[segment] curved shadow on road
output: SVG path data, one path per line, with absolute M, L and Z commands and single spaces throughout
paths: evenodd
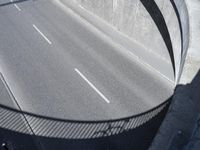
M 90 139 L 110 136 L 113 135 L 120 134 L 120 133 L 134 129 L 148 122 L 162 112 L 164 108 L 168 106 L 169 100 L 156 107 L 150 110 L 140 114 L 129 117 L 118 119 L 113 120 L 91 121 L 87 121 L 71 120 L 55 118 L 44 116 L 39 115 L 26 112 L 5 106 L 0 104 L 1 116 L 1 120 L 0 127 L 11 130 L 19 132 L 23 132 L 20 126 L 18 128 L 18 118 L 23 116 L 25 122 L 28 122 L 36 135 L 52 137 L 56 137 L 68 139 Z M 72 130 L 75 133 L 71 133 Z M 62 129 L 60 132 L 60 127 Z
M 61 119 L 42 116 L 18 110 L 2 105 L 0 105 L 0 141 L 3 145 L 11 148 L 22 149 L 34 149 L 34 150 L 42 148 L 42 147 L 49 150 L 61 149 L 88 150 L 118 150 L 141 149 L 139 150 L 147 149 L 153 138 L 164 116 L 169 104 L 169 101 L 166 102 L 151 110 L 135 116 L 119 119 L 114 120 L 94 121 L 83 121 L 67 120 Z

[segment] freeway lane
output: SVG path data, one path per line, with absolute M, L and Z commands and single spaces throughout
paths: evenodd
M 22 110 L 46 116 L 68 119 L 79 120 L 91 120 L 114 119 L 129 116 L 143 112 L 158 105 L 170 97 L 173 91 L 173 86 L 157 74 L 145 68 L 131 57 L 122 52 L 123 49 L 115 44 L 107 37 L 102 36 L 97 30 L 90 25 L 86 23 L 66 8 L 66 12 L 62 10 L 51 1 L 45 0 L 28 0 L 17 4 L 17 6 L 12 4 L 6 5 L 0 7 L 0 65 L 1 71 L 5 79 Z

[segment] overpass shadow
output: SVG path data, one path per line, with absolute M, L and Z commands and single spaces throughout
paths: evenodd
M 95 121 L 87 121 L 67 120 L 42 116 L 26 112 L 8 107 L 0 104 L 0 141 L 1 145 L 4 150 L 11 150 L 15 149 L 26 150 L 35 150 L 39 149 L 58 150 L 56 149 L 63 150 L 146 150 L 149 146 L 159 127 L 165 115 L 171 100 L 167 100 L 167 101 L 156 107 L 146 112 L 133 116 L 125 118 L 113 120 Z
M 174 97 L 172 100 L 171 105 L 161 127 L 160 127 L 159 131 L 154 140 L 149 150 L 155 150 L 160 149 L 161 146 L 165 145 L 164 149 L 167 150 L 184 150 L 195 149 L 194 147 L 198 145 L 199 127 L 200 119 L 199 121 L 200 109 L 200 69 L 199 69 L 196 75 L 193 79 L 192 82 L 185 85 L 179 84 L 181 85 L 177 85 L 175 92 Z M 199 145 L 198 148 L 196 147 L 198 149 L 199 149 Z

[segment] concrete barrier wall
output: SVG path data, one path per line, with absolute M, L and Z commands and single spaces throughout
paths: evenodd
M 169 79 L 174 81 L 178 80 L 179 76 L 181 62 L 182 50 L 183 52 L 182 45 L 182 33 L 180 29 L 180 23 L 175 10 L 172 4 L 172 1 L 158 0 L 145 0 L 147 1 L 139 0 L 73 0 L 75 3 L 93 14 L 94 14 L 105 21 L 109 24 L 116 30 L 122 33 L 134 41 L 145 47 L 149 51 L 147 55 L 154 55 L 160 59 L 161 63 L 158 62 L 157 64 L 166 64 L 163 66 L 156 66 L 155 63 L 147 62 L 149 64 Z M 150 5 L 151 8 L 151 2 L 155 2 L 162 15 L 157 17 L 163 17 L 165 23 L 167 27 L 167 31 L 169 32 L 170 38 L 167 43 L 163 38 L 165 38 L 166 34 L 162 35 L 161 33 L 162 27 L 160 31 L 158 28 L 159 23 L 159 19 L 156 24 L 151 15 L 152 12 L 148 12 L 147 8 L 145 8 L 144 3 L 146 3 L 146 6 Z M 173 53 L 174 63 L 169 53 L 169 42 L 171 42 Z M 181 4 L 185 2 L 178 0 L 177 1 L 178 8 L 184 6 Z M 164 71 L 163 67 L 167 69 L 168 74 Z M 153 12 L 156 17 L 157 12 Z M 166 68 L 166 65 L 171 66 Z M 175 69 L 173 69 L 173 62 Z M 181 8 L 179 11 L 183 10 Z M 175 72 L 173 75 L 173 71 Z
M 174 8 L 174 9 L 176 13 L 177 18 L 179 22 L 179 26 L 181 39 L 181 54 L 179 58 L 180 60 L 180 66 L 177 66 L 179 69 L 177 76 L 177 83 L 180 80 L 183 69 L 185 63 L 185 59 L 186 57 L 189 44 L 189 18 L 187 6 L 185 2 L 186 1 L 180 0 L 170 0 L 171 3 Z
M 200 69 L 200 45 L 199 47 L 200 39 L 200 30 L 199 26 L 200 22 L 200 1 L 198 0 L 184 0 L 184 2 L 181 1 L 183 0 L 176 0 L 177 2 L 177 6 L 179 9 L 179 13 L 182 19 L 181 21 L 183 29 L 183 49 L 184 51 L 182 67 L 183 65 L 183 72 L 181 72 L 180 77 L 180 84 L 185 84 L 190 83 L 199 71 Z M 189 18 L 185 18 L 185 22 L 184 20 L 184 16 L 188 14 L 185 13 L 188 13 Z M 189 28 L 188 31 L 187 33 L 187 28 Z M 188 23 L 189 21 L 189 25 L 188 27 Z M 187 11 L 184 10 L 187 9 Z M 188 36 L 188 40 L 187 38 Z

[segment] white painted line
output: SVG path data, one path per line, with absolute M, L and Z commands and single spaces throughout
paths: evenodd
M 168 81 L 169 81 L 169 82 L 173 87 L 175 84 L 175 83 L 163 74 L 157 70 L 147 63 L 146 63 L 142 61 L 141 60 L 140 58 L 130 51 L 127 51 L 127 52 L 136 59 L 133 60 L 135 60 L 139 63 L 145 67 L 149 70 L 152 71 L 152 70 L 159 74 L 159 75 Z
M 38 33 L 51 45 L 52 43 L 43 33 L 39 30 L 37 26 L 33 24 L 33 26 Z
M 17 9 L 18 11 L 22 11 L 21 10 L 17 4 L 14 4 L 14 5 Z
M 21 11 L 20 7 L 16 4 L 14 4 L 14 5 L 18 11 Z M 13 0 L 10 0 L 11 3 L 13 3 Z
M 97 89 L 85 76 L 76 68 L 73 69 L 88 83 L 100 96 L 108 103 L 110 103 L 110 101 Z

